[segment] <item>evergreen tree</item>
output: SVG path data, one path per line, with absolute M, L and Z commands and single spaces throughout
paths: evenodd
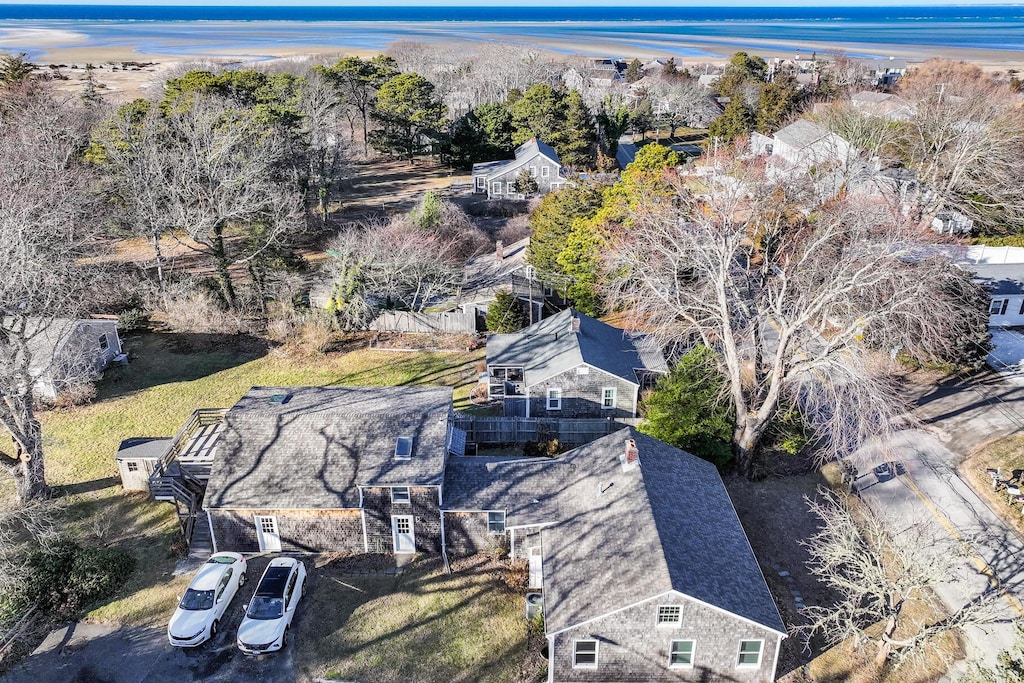
M 398 75 L 384 83 L 378 92 L 372 115 L 382 128 L 371 132 L 370 142 L 378 151 L 401 154 L 411 162 L 416 154 L 423 153 L 426 140 L 437 139 L 444 124 L 446 108 L 435 95 L 434 85 L 417 73 L 409 72 Z
M 771 134 L 783 126 L 796 110 L 800 97 L 800 90 L 794 77 L 788 74 L 778 74 L 773 81 L 765 85 L 761 90 L 758 101 L 756 116 L 756 130 L 767 135 Z
M 720 93 L 725 96 L 734 97 L 742 84 L 749 81 L 763 84 L 767 75 L 767 64 L 760 56 L 751 56 L 741 51 L 734 54 L 718 82 L 717 86 Z
M 752 114 L 741 97 L 733 97 L 722 114 L 710 124 L 708 131 L 709 137 L 718 139 L 724 142 L 730 142 L 738 137 L 748 134 L 753 130 L 754 118 Z
M 628 65 L 626 72 L 625 79 L 627 83 L 633 83 L 643 78 L 642 64 L 639 59 L 634 58 Z
M 500 103 L 485 103 L 453 122 L 450 129 L 450 152 L 453 162 L 456 166 L 466 167 L 476 162 L 497 160 L 510 157 L 514 149 L 512 142 L 512 119 L 507 107 Z
M 537 181 L 531 174 L 528 169 L 524 168 L 517 176 L 514 184 L 514 188 L 517 193 L 528 196 L 536 193 L 539 188 Z
M 7 86 L 13 86 L 24 82 L 30 79 L 33 73 L 38 67 L 26 59 L 27 54 L 23 52 L 16 55 L 4 54 L 0 58 L 0 84 Z
M 652 103 L 648 93 L 642 92 L 640 97 L 636 102 L 633 109 L 630 114 L 630 125 L 634 133 L 641 132 L 641 140 L 645 142 L 647 131 L 652 127 L 654 116 Z
M 494 301 L 489 305 L 485 320 L 488 331 L 496 333 L 510 333 L 515 332 L 529 325 L 529 318 L 522 302 L 510 291 L 506 289 L 501 289 L 496 292 Z
M 512 124 L 512 143 L 516 146 L 520 145 L 534 137 L 558 149 L 558 133 L 563 129 L 565 118 L 565 105 L 563 95 L 546 84 L 535 84 L 511 104 Z
M 699 346 L 682 357 L 672 372 L 660 379 L 651 394 L 643 402 L 644 420 L 639 427 L 640 431 L 691 453 L 722 467 L 732 458 L 731 444 L 735 423 L 730 401 L 720 399 L 724 383 L 716 362 L 716 354 L 704 346 Z
M 676 79 L 679 75 L 679 71 L 673 56 L 667 60 L 662 70 L 662 75 L 668 79 Z
M 575 308 L 587 315 L 597 317 L 605 312 L 601 284 L 604 280 L 603 275 L 602 257 L 609 245 L 608 232 L 593 220 L 576 219 L 565 241 L 565 246 L 558 255 L 557 260 L 560 271 L 567 279 L 566 296 L 572 301 Z
M 604 146 L 609 157 L 616 157 L 620 137 L 628 130 L 630 122 L 630 113 L 627 107 L 612 102 L 611 96 L 607 96 L 604 101 L 602 107 L 597 116 L 604 138 Z
M 541 275 L 543 279 L 553 282 L 565 280 L 557 259 L 564 246 L 576 219 L 591 219 L 601 206 L 601 194 L 598 189 L 585 185 L 575 185 L 547 194 L 530 217 L 531 239 L 528 249 L 528 261 Z
M 596 132 L 593 118 L 581 95 L 577 90 L 572 90 L 565 101 L 565 114 L 564 123 L 553 144 L 559 155 L 561 163 L 570 169 L 578 171 L 593 168 L 596 161 Z
M 94 68 L 91 63 L 86 65 L 86 76 L 81 97 L 86 106 L 94 106 L 103 102 L 103 98 L 98 91 L 94 75 Z

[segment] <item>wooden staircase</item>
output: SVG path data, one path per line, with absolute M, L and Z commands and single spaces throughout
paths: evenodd
M 175 505 L 184 536 L 190 548 L 190 556 L 195 552 L 209 555 L 212 551 L 212 539 L 207 518 L 202 508 L 202 500 L 216 454 L 217 440 L 224 426 L 226 409 L 200 409 L 195 411 L 174 438 L 167 452 L 156 465 L 150 478 L 150 493 L 155 500 L 171 502 Z

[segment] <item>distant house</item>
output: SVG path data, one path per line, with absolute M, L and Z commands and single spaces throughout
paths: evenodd
M 984 287 L 989 292 L 989 327 L 1009 327 L 1024 326 L 1024 263 L 1007 263 L 1003 264 L 975 263 L 962 266 L 974 273 L 974 281 Z
M 444 529 L 447 551 L 454 556 L 483 551 L 505 541 L 512 556 L 528 561 L 528 586 L 543 590 L 544 626 L 549 649 L 548 681 L 733 681 L 767 683 L 774 681 L 780 645 L 786 629 L 715 466 L 628 427 L 553 459 L 450 458 L 445 474 Z
M 698 85 L 706 89 L 711 89 L 716 85 L 721 78 L 721 74 L 703 74 L 698 77 Z
M 608 89 L 625 81 L 622 75 L 614 65 L 599 63 L 593 67 L 582 72 L 574 67 L 570 67 L 562 75 L 562 81 L 568 90 L 577 90 L 582 91 L 588 88 L 597 89 Z
M 932 220 L 931 227 L 936 233 L 961 234 L 969 234 L 973 228 L 974 222 L 971 218 L 960 212 L 955 210 L 938 211 Z
M 439 514 L 445 457 L 452 442 L 449 419 L 452 408 L 451 388 L 401 387 L 310 387 L 288 388 L 254 387 L 226 413 L 214 439 L 216 450 L 203 500 L 216 551 L 259 552 L 440 552 L 442 543 Z
M 853 157 L 854 151 L 851 145 L 840 136 L 806 119 L 800 119 L 779 130 L 770 137 L 757 133 L 751 135 L 751 148 L 755 154 L 765 154 L 782 161 L 789 166 L 805 169 L 825 165 L 845 164 Z
M 517 177 L 525 170 L 533 177 L 538 186 L 537 194 L 544 194 L 562 187 L 567 182 L 562 173 L 562 168 L 557 152 L 548 145 L 534 138 L 519 146 L 514 152 L 515 159 L 474 164 L 472 170 L 474 193 L 485 194 L 490 198 L 520 198 L 524 196 L 516 190 L 515 186 Z
M 634 335 L 568 308 L 515 333 L 490 335 L 487 342 L 487 372 L 489 397 L 504 401 L 505 416 L 610 418 L 637 416 L 640 390 L 651 385 L 661 373 L 668 372 L 664 356 L 646 337 Z
M 853 108 L 869 116 L 900 121 L 906 121 L 913 117 L 916 111 L 911 103 L 894 94 L 871 91 L 862 91 L 852 95 L 849 102 Z
M 31 373 L 35 379 L 34 389 L 36 394 L 45 400 L 54 400 L 60 392 L 83 381 L 92 381 L 115 359 L 123 356 L 116 320 L 96 319 L 61 319 L 50 321 L 31 319 L 27 325 L 30 336 Z
M 478 330 L 486 330 L 485 318 L 490 305 L 495 299 L 498 291 L 504 289 L 514 293 L 528 310 L 530 321 L 539 321 L 544 317 L 545 303 L 548 299 L 557 299 L 555 292 L 537 279 L 534 269 L 526 263 L 526 256 L 530 241 L 528 237 L 506 246 L 499 240 L 494 251 L 471 258 L 466 263 L 463 270 L 463 281 L 457 301 L 458 307 L 465 313 L 472 313 L 476 317 Z
M 866 68 L 865 78 L 872 86 L 877 87 L 891 86 L 895 84 L 899 78 L 906 74 L 908 67 L 908 62 L 903 59 L 897 59 L 893 56 L 888 59 L 864 60 L 863 63 Z

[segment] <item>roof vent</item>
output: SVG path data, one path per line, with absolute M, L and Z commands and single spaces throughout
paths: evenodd
M 607 491 L 614 486 L 614 481 L 607 482 L 599 482 L 598 487 L 598 495 L 603 495 Z
M 580 332 L 580 319 L 577 315 L 573 315 L 570 319 L 570 331 L 576 333 Z
M 413 440 L 411 437 L 398 437 L 396 442 L 395 453 L 395 459 L 410 459 L 412 454 Z
M 285 393 L 273 394 L 269 399 L 270 404 L 278 404 L 278 405 L 287 403 L 290 399 L 292 395 Z

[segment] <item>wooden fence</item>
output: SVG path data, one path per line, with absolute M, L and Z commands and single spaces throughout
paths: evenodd
M 640 423 L 640 419 L 583 419 L 506 417 L 480 417 L 460 413 L 455 416 L 454 426 L 466 432 L 468 441 L 482 446 L 517 445 L 532 441 L 543 441 L 555 439 L 564 444 L 581 445 L 592 441 L 628 426 L 635 426 Z
M 430 313 L 419 313 L 404 311 L 385 311 L 369 325 L 371 330 L 385 332 L 426 333 L 440 333 L 453 334 L 476 333 L 476 318 L 472 313 L 454 312 Z

